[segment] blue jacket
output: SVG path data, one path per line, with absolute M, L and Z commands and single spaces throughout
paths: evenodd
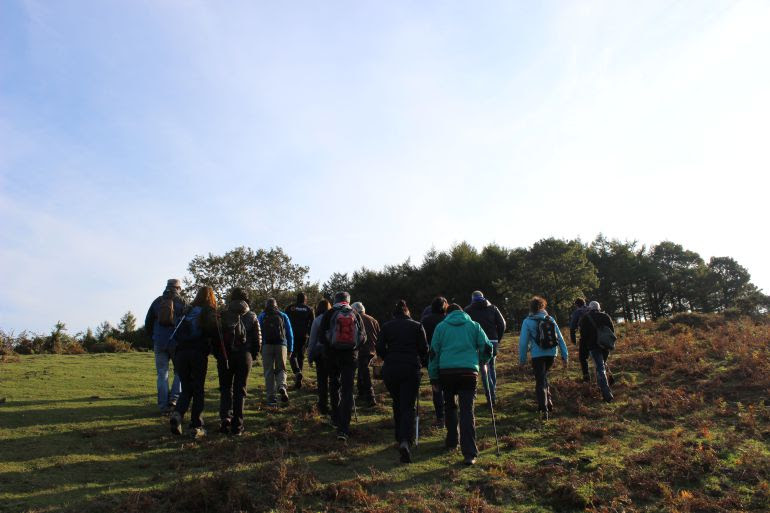
M 166 290 L 162 295 L 154 300 L 149 309 L 145 319 L 145 330 L 152 339 L 154 343 L 154 351 L 167 351 L 172 344 L 169 343 L 169 339 L 174 330 L 175 326 L 182 320 L 186 304 L 179 294 L 174 291 Z M 161 326 L 158 320 L 158 311 L 161 300 L 165 297 L 173 297 L 174 307 L 174 326 Z
M 287 352 L 292 354 L 293 350 L 293 333 L 291 323 L 289 317 L 283 312 L 279 310 L 278 312 L 281 316 L 283 320 L 284 324 L 286 339 L 284 340 L 282 345 L 287 346 Z M 263 320 L 265 316 L 265 312 L 259 313 L 258 320 L 261 328 L 263 328 Z
M 567 362 L 568 356 L 568 351 L 562 335 L 558 326 L 556 326 L 556 334 L 558 341 L 558 346 L 550 349 L 544 349 L 537 345 L 536 341 L 537 332 L 539 321 L 545 319 L 547 312 L 541 311 L 535 314 L 531 314 L 523 321 L 521 331 L 519 345 L 519 360 L 521 364 L 526 363 L 527 355 L 527 351 L 531 352 L 532 358 L 543 357 L 555 357 L 560 349 L 562 359 Z

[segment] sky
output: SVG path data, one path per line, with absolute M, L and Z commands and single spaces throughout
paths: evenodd
M 430 248 L 447 249 L 463 239 L 479 247 L 494 242 L 507 247 L 526 247 L 547 236 L 591 241 L 599 234 L 649 245 L 669 239 L 705 257 L 730 255 L 749 270 L 756 285 L 770 292 L 770 269 L 762 226 L 766 222 L 770 163 L 770 3 L 763 0 L 725 1 L 402 1 L 296 2 L 160 0 L 71 1 L 11 0 L 0 2 L 0 327 L 7 332 L 46 332 L 60 319 L 73 333 L 109 320 L 114 325 L 128 309 L 142 321 L 150 303 L 162 290 L 167 278 L 184 276 L 188 262 L 198 254 L 220 254 L 238 246 L 281 247 L 299 264 L 310 266 L 310 279 L 324 282 L 331 274 L 404 262 L 419 263 Z

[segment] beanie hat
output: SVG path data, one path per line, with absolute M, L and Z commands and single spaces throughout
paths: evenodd
M 181 288 L 181 281 L 178 279 L 169 279 L 168 278 L 166 287 L 169 288 Z

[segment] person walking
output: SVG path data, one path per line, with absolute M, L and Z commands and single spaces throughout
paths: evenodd
M 573 345 L 577 345 L 577 336 L 580 320 L 589 311 L 584 298 L 580 297 L 574 300 L 575 309 L 571 315 L 569 324 L 571 341 Z M 589 383 L 590 379 L 588 364 L 589 351 L 582 337 L 581 336 L 578 355 L 582 373 L 582 380 Z
M 157 380 L 157 403 L 161 413 L 171 413 L 176 405 L 181 391 L 181 380 L 174 366 L 172 385 L 170 389 L 168 384 L 169 372 L 169 362 L 173 362 L 174 345 L 169 340 L 174 329 L 182 317 L 186 304 L 180 295 L 181 289 L 181 282 L 177 279 L 169 279 L 161 296 L 154 300 L 148 310 L 145 320 L 145 330 L 153 342 Z
M 441 384 L 444 396 L 445 423 L 447 431 L 445 444 L 448 449 L 455 449 L 458 444 L 458 437 L 465 464 L 471 465 L 475 463 L 478 453 L 475 436 L 474 400 L 480 367 L 487 363 L 492 355 L 493 347 L 480 325 L 472 320 L 457 303 L 448 306 L 446 319 L 435 327 L 430 347 L 428 368 L 431 382 Z M 459 433 L 458 430 L 458 399 L 459 401 Z
M 405 300 L 399 300 L 393 312 L 393 320 L 384 323 L 376 348 L 376 353 L 384 362 L 382 372 L 384 383 L 392 399 L 392 404 L 396 442 L 399 443 L 400 461 L 407 464 L 412 462 L 410 449 L 415 440 L 415 405 L 419 391 L 421 376 L 421 368 L 427 365 L 428 349 L 425 330 L 420 323 L 412 319 Z
M 546 311 L 547 302 L 543 297 L 535 296 L 531 299 L 529 308 L 530 314 L 522 323 L 519 345 L 519 362 L 522 367 L 526 364 L 527 352 L 531 353 L 531 361 L 536 383 L 535 386 L 538 408 L 543 419 L 547 420 L 553 408 L 548 379 L 548 372 L 552 365 L 556 356 L 560 352 L 565 370 L 568 364 L 568 350 L 556 321 Z
M 307 295 L 303 292 L 297 293 L 296 303 L 289 306 L 284 310 L 290 321 L 293 333 L 294 345 L 290 360 L 290 364 L 294 377 L 294 386 L 296 390 L 301 389 L 302 385 L 303 376 L 302 372 L 304 364 L 305 354 L 312 324 L 315 316 L 312 308 L 307 303 Z
M 493 351 L 492 356 L 487 365 L 481 368 L 481 378 L 485 393 L 488 405 L 494 405 L 496 400 L 496 387 L 497 379 L 495 365 L 496 356 L 498 352 L 499 344 L 503 338 L 506 327 L 505 321 L 501 313 L 498 308 L 485 298 L 482 292 L 477 290 L 472 293 L 471 304 L 465 308 L 465 312 L 469 315 L 471 319 L 480 324 L 490 342 L 493 344 Z
M 332 423 L 337 427 L 337 439 L 346 442 L 350 435 L 350 421 L 354 403 L 353 386 L 357 362 L 357 349 L 367 342 L 363 319 L 350 305 L 350 296 L 348 292 L 342 291 L 335 294 L 333 308 L 325 313 L 321 321 L 320 330 L 321 343 L 327 356 L 327 360 L 330 378 L 330 397 L 332 417 Z
M 331 305 L 330 301 L 324 298 L 318 302 L 315 311 L 316 316 L 312 324 L 307 352 L 309 362 L 314 362 L 316 366 L 318 401 L 318 410 L 321 415 L 329 415 L 329 376 L 328 365 L 325 354 L 323 350 L 323 346 L 320 342 L 320 326 L 324 314 L 331 309 Z
M 434 331 L 437 325 L 445 319 L 448 306 L 448 302 L 443 296 L 437 296 L 431 303 L 429 312 L 421 318 L 421 323 L 425 331 L 427 341 L 430 346 Z M 440 384 L 432 384 L 431 387 L 435 415 L 434 426 L 438 427 L 444 425 L 444 398 Z
M 359 349 L 358 353 L 357 366 L 358 370 L 357 377 L 357 384 L 358 398 L 365 401 L 369 407 L 374 407 L 376 403 L 371 373 L 369 365 L 375 354 L 376 346 L 380 332 L 380 323 L 373 317 L 365 313 L 365 306 L 360 302 L 356 302 L 351 305 L 360 315 L 363 321 L 366 334 L 366 343 Z
M 258 315 L 258 319 L 262 329 L 263 338 L 262 357 L 266 386 L 267 406 L 277 406 L 276 390 L 281 399 L 282 404 L 287 405 L 289 401 L 286 376 L 286 360 L 293 350 L 293 334 L 291 324 L 287 315 L 279 310 L 275 298 L 270 298 L 266 301 L 264 311 Z
M 609 349 L 601 347 L 598 343 L 598 332 L 601 326 L 606 326 L 614 335 L 615 331 L 614 325 L 608 314 L 600 310 L 600 304 L 595 301 L 591 301 L 588 306 L 588 311 L 581 319 L 579 325 L 581 340 L 581 344 L 585 343 L 588 351 L 593 359 L 595 366 L 597 378 L 597 382 L 605 402 L 610 402 L 614 400 L 610 387 L 614 381 L 606 363 L 609 355 Z
M 262 340 L 260 325 L 255 312 L 251 311 L 248 295 L 244 289 L 236 287 L 230 291 L 226 308 L 223 313 L 218 335 L 222 337 L 212 345 L 217 362 L 220 396 L 220 433 L 240 436 L 244 431 L 244 412 L 248 379 L 253 364 L 259 353 Z
M 172 336 L 176 344 L 174 358 L 174 367 L 180 377 L 181 391 L 178 401 L 170 417 L 170 427 L 172 434 L 181 435 L 184 416 L 192 402 L 189 432 L 196 439 L 206 434 L 202 416 L 204 405 L 204 388 L 208 365 L 208 359 L 211 349 L 211 339 L 217 337 L 217 323 L 216 300 L 212 287 L 205 286 L 200 288 L 182 320 L 175 329 Z

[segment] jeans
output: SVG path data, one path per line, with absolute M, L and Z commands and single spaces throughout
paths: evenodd
M 233 432 L 238 432 L 243 429 L 244 408 L 247 395 L 247 381 L 253 363 L 251 353 L 245 351 L 235 351 L 228 354 L 227 366 L 225 360 L 220 358 L 217 362 L 220 390 L 220 420 L 224 423 L 230 423 Z
M 475 458 L 479 453 L 475 440 L 475 428 L 474 405 L 477 376 L 468 374 L 448 374 L 439 376 L 445 402 L 445 424 L 447 431 L 445 443 L 448 448 L 456 447 L 458 443 L 458 435 L 463 456 L 467 458 Z M 459 401 L 459 420 L 458 417 L 458 399 Z
M 547 374 L 554 362 L 554 357 L 538 357 L 532 359 L 532 366 L 536 381 L 535 387 L 539 412 L 551 411 L 552 405 L 550 396 L 548 378 Z
M 496 399 L 496 376 L 495 363 L 498 346 L 498 340 L 489 340 L 493 345 L 493 355 L 485 366 L 481 365 L 480 368 L 480 375 L 488 404 L 493 403 Z
M 204 388 L 208 364 L 208 353 L 195 349 L 181 349 L 176 352 L 174 359 L 174 366 L 180 378 L 182 389 L 175 409 L 183 418 L 192 401 L 190 428 L 203 427 L 202 413 L 204 408 Z
M 354 351 L 342 351 L 330 350 L 328 357 L 330 384 L 330 396 L 332 419 L 336 424 L 340 432 L 350 435 L 350 422 L 354 401 L 353 392 L 354 378 L 356 370 L 356 355 Z
M 263 344 L 262 351 L 263 367 L 266 385 L 266 396 L 268 402 L 276 402 L 277 398 L 276 394 L 278 390 L 287 388 L 286 373 L 286 368 L 287 346 L 276 344 Z
M 383 366 L 383 380 L 393 402 L 392 406 L 395 429 L 395 438 L 397 442 L 404 442 L 413 443 L 415 436 L 415 405 L 419 391 L 421 372 L 415 365 L 395 364 Z
M 613 399 L 613 394 L 612 394 L 609 386 L 607 374 L 608 370 L 606 366 L 606 360 L 609 354 L 609 351 L 600 349 L 595 349 L 589 352 L 596 366 L 597 380 L 598 384 L 604 399 L 609 401 Z
M 294 341 L 293 353 L 290 359 L 290 366 L 294 374 L 298 374 L 302 372 L 304 366 L 305 352 L 307 347 L 308 337 L 305 336 L 301 338 L 295 338 Z
M 169 350 L 155 350 L 155 363 L 157 375 L 157 404 L 162 411 L 170 403 L 175 403 L 178 399 L 181 392 L 181 382 L 175 367 L 172 385 L 170 391 L 168 385 L 169 367 L 169 363 L 172 359 Z
M 370 354 L 359 353 L 358 358 L 357 390 L 359 399 L 364 399 L 372 404 L 375 400 L 374 392 L 369 364 L 374 357 L 374 355 Z

